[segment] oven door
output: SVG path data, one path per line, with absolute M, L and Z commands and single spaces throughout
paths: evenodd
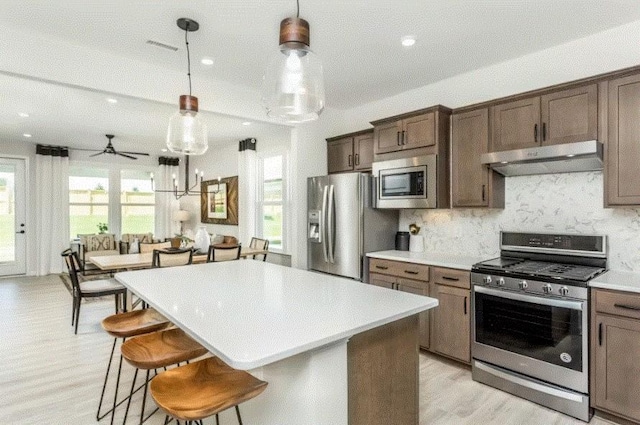
M 480 286 L 473 286 L 472 321 L 472 354 L 474 358 L 536 378 L 584 393 L 588 393 L 588 325 L 587 302 L 551 298 L 502 290 L 497 290 Z

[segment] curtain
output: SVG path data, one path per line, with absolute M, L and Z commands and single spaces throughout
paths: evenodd
M 70 243 L 69 216 L 69 164 L 68 149 L 64 147 L 36 145 L 36 229 L 38 241 L 36 252 L 36 270 L 38 275 L 44 275 L 52 273 L 59 273 L 64 270 L 61 252 L 69 247 Z
M 239 142 L 238 184 L 238 193 L 239 225 L 238 232 L 240 242 L 248 247 L 252 237 L 256 236 L 256 167 L 256 148 L 257 142 L 255 138 L 248 138 Z
M 173 193 L 160 192 L 156 192 L 155 211 L 155 228 L 154 237 L 161 240 L 171 237 L 180 232 L 179 223 L 172 220 L 172 217 L 175 211 L 179 210 L 179 201 L 175 197 Z M 178 176 L 178 171 L 179 158 L 159 157 L 159 166 L 154 177 L 154 188 L 157 190 L 173 190 L 173 175 Z

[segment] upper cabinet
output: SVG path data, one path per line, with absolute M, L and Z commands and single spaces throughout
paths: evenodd
M 443 137 L 441 128 L 442 120 L 446 121 L 447 127 L 451 111 L 447 108 L 440 106 L 430 108 L 384 119 L 372 122 L 374 129 L 374 152 L 376 156 L 390 153 L 423 148 L 435 148 L 439 141 L 439 137 Z M 411 152 L 403 156 L 410 156 L 423 154 Z M 394 158 L 401 157 L 395 154 Z
M 480 162 L 480 156 L 488 151 L 489 143 L 489 111 L 487 107 L 460 113 L 453 113 L 452 118 L 452 136 L 451 140 L 452 148 L 451 156 L 452 178 L 452 207 L 475 207 L 504 208 L 504 177 L 494 172 Z
M 366 131 L 348 134 L 327 139 L 327 161 L 329 174 L 354 171 L 370 171 L 373 160 L 373 130 L 366 130 Z
M 598 89 L 597 84 L 590 84 L 580 87 L 555 91 L 542 95 L 499 104 L 491 107 L 491 117 L 492 129 L 490 151 L 494 152 L 548 145 L 577 142 L 597 139 L 598 131 Z
M 606 169 L 605 202 L 608 206 L 640 205 L 640 75 L 636 75 L 610 80 L 608 87 L 608 131 L 607 152 L 605 165 Z

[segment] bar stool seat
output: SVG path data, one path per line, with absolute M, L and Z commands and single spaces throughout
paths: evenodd
M 231 407 L 236 407 L 236 412 L 241 423 L 238 407 L 239 404 L 255 397 L 264 391 L 268 383 L 260 380 L 245 371 L 233 369 L 215 356 L 161 373 L 152 379 L 150 386 L 151 393 L 158 406 L 168 414 L 179 420 L 192 421 L 200 420 L 219 413 Z
M 115 338 L 126 338 L 162 330 L 172 325 L 170 321 L 155 310 L 156 309 L 149 308 L 142 310 L 134 310 L 126 313 L 113 315 L 109 316 L 102 321 L 102 326 L 105 331 Z

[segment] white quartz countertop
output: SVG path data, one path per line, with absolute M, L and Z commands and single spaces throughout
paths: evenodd
M 253 260 L 238 260 L 225 262 L 116 273 L 115 278 L 142 298 L 212 352 L 234 368 L 247 370 L 263 366 L 291 356 L 349 338 L 354 335 L 438 306 L 436 299 L 383 288 L 333 276 Z
M 481 261 L 488 260 L 486 257 L 479 257 L 463 256 L 454 254 L 427 252 L 416 252 L 392 250 L 373 252 L 366 254 L 369 258 L 375 258 L 398 261 L 423 264 L 464 270 L 471 270 L 472 265 Z
M 640 273 L 636 272 L 620 271 L 610 270 L 595 278 L 589 282 L 589 286 L 592 287 L 604 289 L 615 290 L 640 293 Z

